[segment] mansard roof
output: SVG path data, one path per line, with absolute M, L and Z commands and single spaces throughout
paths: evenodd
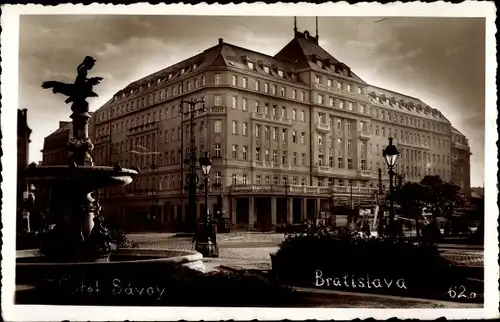
M 387 107 L 397 110 L 403 111 L 421 117 L 428 117 L 442 122 L 451 123 L 439 110 L 431 107 L 420 99 L 376 86 L 370 85 L 367 91 L 369 96 L 373 99 L 377 97 L 382 99 L 382 103 L 387 104 Z
M 290 42 L 275 55 L 275 58 L 293 63 L 298 69 L 310 68 L 319 71 L 327 71 L 331 73 L 343 73 L 345 76 L 350 77 L 359 82 L 365 83 L 362 79 L 353 72 L 350 67 L 338 60 L 320 46 L 318 45 L 319 37 L 310 36 L 307 30 L 303 32 L 304 33 L 296 31 L 295 36 Z M 321 61 L 321 65 L 317 64 Z

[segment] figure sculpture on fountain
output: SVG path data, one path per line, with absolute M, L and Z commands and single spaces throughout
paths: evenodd
M 89 103 L 85 100 L 89 97 L 97 97 L 98 95 L 93 91 L 93 87 L 97 85 L 102 81 L 103 77 L 87 77 L 88 71 L 94 67 L 96 60 L 90 56 L 86 56 L 81 64 L 77 68 L 77 76 L 73 84 L 69 84 L 56 81 L 47 81 L 42 84 L 42 88 L 47 89 L 51 89 L 54 94 L 62 94 L 69 97 L 65 101 L 65 103 L 72 103 L 71 109 L 73 113 L 70 117 L 73 121 L 73 135 L 68 142 L 69 148 L 72 153 L 70 160 L 70 164 L 78 166 L 89 165 L 94 165 L 90 154 L 93 149 L 93 145 L 88 135 L 88 123 L 91 116 L 89 113 Z

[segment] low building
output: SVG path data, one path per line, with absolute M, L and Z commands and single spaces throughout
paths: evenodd
M 44 143 L 42 153 L 42 163 L 44 166 L 57 165 L 68 165 L 69 155 L 68 141 L 72 134 L 72 123 L 68 121 L 59 121 L 59 128 L 46 137 L 44 139 Z

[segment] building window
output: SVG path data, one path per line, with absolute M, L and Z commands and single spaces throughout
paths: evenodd
M 274 83 L 272 86 L 272 94 L 275 95 L 277 94 L 277 87 Z
M 305 96 L 306 98 L 306 95 L 304 91 L 301 91 L 301 101 L 305 101 L 306 100 Z
M 315 75 L 315 82 L 316 84 L 320 84 L 321 79 L 319 75 Z
M 351 85 L 349 84 L 347 84 L 347 90 L 350 94 L 351 90 Z
M 233 75 L 232 78 L 232 84 L 233 86 L 237 86 L 237 76 Z
M 222 121 L 220 120 L 215 120 L 214 123 L 214 133 L 221 133 L 222 125 Z
M 243 124 L 242 122 L 242 135 L 246 136 L 248 133 L 247 134 L 248 130 L 248 124 L 244 122 Z
M 255 125 L 255 135 L 258 139 L 260 136 L 260 125 Z
M 221 95 L 215 95 L 214 98 L 214 105 L 217 106 L 221 106 L 222 104 L 222 100 Z
M 292 133 L 292 142 L 295 143 L 296 143 L 296 130 L 293 130 Z
M 361 160 L 361 170 L 366 170 L 366 160 Z
M 277 149 L 273 149 L 273 155 L 272 160 L 274 163 L 278 163 L 278 153 Z
M 271 69 L 267 66 L 264 66 L 264 71 L 269 74 L 270 70 Z
M 286 129 L 282 129 L 282 137 L 281 139 L 284 143 L 286 140 L 287 135 L 287 131 Z
M 264 127 L 265 139 L 269 139 L 269 126 L 266 126 Z
M 260 87 L 260 82 L 259 81 L 255 81 L 255 90 L 258 91 L 259 91 Z
M 322 155 L 318 155 L 318 166 L 323 166 L 324 162 L 324 155 L 320 154 Z
M 302 153 L 302 156 L 301 161 L 302 165 L 306 165 L 306 154 L 304 153 Z
M 243 174 L 242 177 L 242 183 L 246 185 L 247 183 L 248 185 L 248 179 L 247 174 Z
M 265 177 L 266 184 L 268 184 L 269 186 L 270 182 L 270 177 L 268 176 Z
M 253 70 L 254 68 L 254 63 L 250 61 L 248 61 L 247 64 L 248 67 Z
M 237 183 L 237 176 L 236 174 L 232 174 L 232 185 L 236 185 Z
M 349 139 L 347 141 L 347 147 L 349 151 L 352 151 L 352 141 L 353 140 Z
M 342 88 L 342 83 L 341 82 L 337 82 L 337 87 L 340 91 Z
M 257 185 L 261 185 L 262 184 L 261 179 L 261 175 L 256 175 L 256 183 Z
M 339 157 L 338 160 L 338 168 L 344 168 L 344 163 L 343 158 Z
M 281 78 L 282 76 L 283 78 L 284 74 L 283 70 L 279 69 L 278 72 L 278 74 Z
M 329 156 L 329 167 L 332 168 L 334 167 L 334 163 L 333 158 L 332 156 Z
M 332 79 L 328 79 L 327 82 L 328 87 L 332 87 L 333 82 Z
M 293 164 L 296 165 L 297 165 L 298 160 L 297 159 L 297 152 L 293 152 Z
M 237 121 L 232 121 L 232 134 L 236 135 L 237 133 Z
M 294 88 L 292 91 L 292 97 L 293 99 L 297 99 L 297 92 Z
M 216 146 L 214 148 L 215 152 L 215 156 L 217 157 L 221 157 L 222 155 L 221 146 L 222 145 L 218 143 L 214 145 Z
M 323 95 L 322 94 L 318 94 L 318 104 L 323 104 Z
M 304 122 L 305 120 L 305 113 L 302 109 L 301 111 L 301 121 Z
M 348 109 L 349 111 L 353 111 L 353 103 L 352 102 L 348 102 Z
M 267 83 L 265 83 L 264 88 L 265 93 L 269 93 L 269 84 Z
M 215 85 L 220 85 L 221 83 L 221 75 L 219 74 L 215 74 L 215 82 L 214 80 Z
M 278 185 L 279 181 L 279 178 L 276 176 L 274 176 L 273 179 L 273 183 L 274 185 Z
M 235 109 L 237 108 L 237 97 L 233 96 L 232 101 L 232 108 Z
M 329 99 L 329 106 L 334 107 L 334 98 L 330 96 Z
M 284 97 L 285 97 L 286 91 L 285 87 L 281 87 L 281 96 Z
M 243 160 L 247 160 L 247 156 L 248 150 L 247 146 L 243 146 L 242 149 L 242 156 Z
M 233 159 L 237 159 L 237 145 L 232 145 L 232 157 Z
M 215 171 L 214 174 L 215 182 L 216 184 L 220 184 L 222 183 L 221 176 L 221 172 L 219 171 Z
M 246 98 L 242 99 L 242 109 L 243 111 L 247 111 L 247 106 L 248 102 Z
M 297 116 L 297 111 L 298 110 L 294 109 L 292 111 L 292 120 L 296 120 Z
M 266 149 L 265 152 L 265 161 L 268 162 L 270 161 L 270 154 L 269 149 Z
M 318 145 L 323 145 L 324 138 L 322 134 L 318 134 Z
M 303 144 L 305 143 L 305 132 L 302 132 L 301 135 L 300 143 Z
M 260 147 L 256 147 L 255 153 L 255 157 L 256 161 L 260 161 L 261 157 L 260 156 Z

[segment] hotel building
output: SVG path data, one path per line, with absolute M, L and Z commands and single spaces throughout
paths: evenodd
M 95 165 L 108 165 L 118 162 L 124 167 L 138 166 L 142 171 L 131 185 L 103 192 L 103 213 L 116 215 L 128 228 L 147 226 L 169 228 L 180 222 L 192 222 L 195 218 L 188 215 L 187 191 L 185 187 L 188 165 L 183 162 L 188 156 L 190 116 L 186 108 L 180 113 L 180 100 L 204 99 L 206 110 L 193 115 L 198 156 L 208 150 L 214 163 L 210 177 L 209 206 L 213 212 L 222 209 L 225 216 L 231 218 L 232 226 L 248 229 L 265 229 L 286 223 L 297 223 L 322 214 L 329 216 L 332 205 L 371 205 L 378 186 L 378 168 L 382 168 L 384 189 L 388 184 L 387 168 L 381 153 L 391 135 L 402 153 L 396 171 L 409 180 L 418 181 L 427 174 L 439 175 L 445 180 L 451 180 L 452 127 L 449 121 L 436 109 L 430 107 L 418 99 L 367 84 L 346 65 L 335 58 L 318 45 L 319 37 L 295 30 L 294 38 L 273 57 L 219 41 L 217 45 L 199 54 L 130 84 L 118 92 L 105 104 L 95 112 L 92 119 Z M 199 189 L 197 216 L 204 211 L 204 191 Z

